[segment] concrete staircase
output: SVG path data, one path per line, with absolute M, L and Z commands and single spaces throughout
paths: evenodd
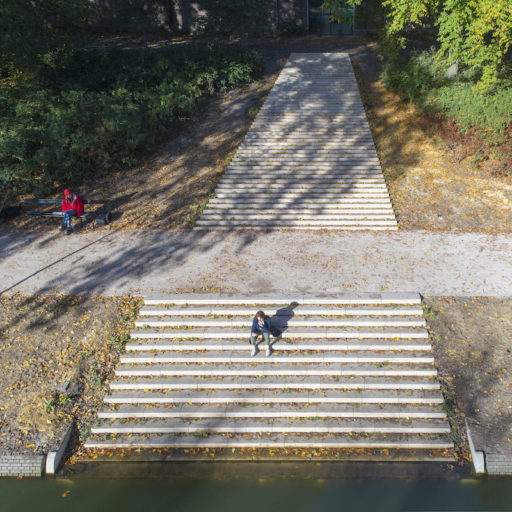
M 197 229 L 268 229 L 283 228 L 292 229 L 397 230 L 397 225 L 348 54 L 338 53 L 294 53 L 289 59 L 241 145 L 197 224 Z
M 237 450 L 248 450 L 255 458 L 273 449 L 287 457 L 296 450 L 331 450 L 330 456 L 348 458 L 418 460 L 451 460 L 453 446 L 449 438 L 450 428 L 442 408 L 443 401 L 418 294 L 377 293 L 325 297 L 293 296 L 248 297 L 216 295 L 175 296 L 147 299 L 136 323 L 136 328 L 110 384 L 111 391 L 85 446 L 90 449 L 165 449 L 181 453 L 193 450 L 215 449 L 234 457 Z M 252 318 L 258 309 L 263 309 L 283 331 L 282 339 L 274 342 L 272 356 L 266 357 L 264 344 L 260 345 L 261 351 L 253 358 L 248 340 Z

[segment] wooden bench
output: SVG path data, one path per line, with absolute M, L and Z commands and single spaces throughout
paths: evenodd
M 33 198 L 25 200 L 25 204 L 40 205 L 59 205 L 62 203 L 62 199 L 41 199 Z M 49 217 L 54 217 L 61 218 L 64 216 L 64 212 L 58 211 L 47 212 L 35 210 L 32 210 L 26 213 L 30 216 Z M 109 223 L 111 219 L 111 215 L 109 211 L 99 216 L 97 222 L 98 224 L 105 225 Z M 90 204 L 103 204 L 102 201 L 82 199 L 84 206 Z M 82 225 L 84 220 L 90 213 L 85 211 L 78 219 Z

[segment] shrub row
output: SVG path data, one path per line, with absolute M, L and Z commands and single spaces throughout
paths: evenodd
M 211 46 L 177 51 L 170 49 L 150 50 L 122 50 L 105 52 L 89 51 L 77 51 L 66 59 L 66 64 L 49 69 L 37 79 L 18 79 L 16 86 L 5 80 L 0 86 L 0 194 L 25 193 L 47 194 L 53 187 L 64 183 L 75 184 L 88 175 L 132 164 L 140 153 L 160 140 L 177 118 L 194 110 L 202 98 L 217 91 L 224 91 L 252 80 L 261 70 L 261 59 L 258 54 L 231 48 L 217 48 Z

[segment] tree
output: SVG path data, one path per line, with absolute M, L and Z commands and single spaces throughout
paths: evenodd
M 470 69 L 481 74 L 479 85 L 485 88 L 490 88 L 498 82 L 504 58 L 509 50 L 512 40 L 512 0 L 383 0 L 387 13 L 387 21 L 383 35 L 383 46 L 388 57 L 392 58 L 398 55 L 398 51 L 405 46 L 404 32 L 412 28 L 423 27 L 432 24 L 437 28 L 438 58 L 446 59 L 448 63 L 458 62 Z M 349 8 L 361 5 L 363 0 L 325 0 L 325 8 L 331 9 L 335 21 L 343 21 L 347 15 Z

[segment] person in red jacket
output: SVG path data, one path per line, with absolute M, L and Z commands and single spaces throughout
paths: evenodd
M 76 194 L 65 188 L 64 192 L 64 197 L 62 201 L 62 210 L 64 213 L 61 230 L 65 230 L 68 235 L 72 232 L 71 221 L 71 217 L 80 217 L 84 212 L 84 205 L 82 199 Z

